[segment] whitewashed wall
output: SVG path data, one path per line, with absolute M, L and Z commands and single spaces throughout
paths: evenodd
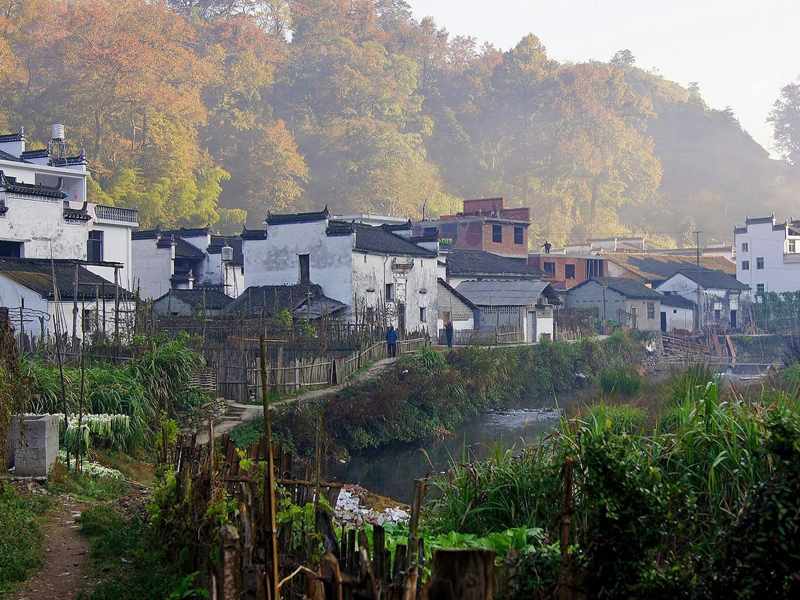
M 174 247 L 158 248 L 155 239 L 132 240 L 133 256 L 131 291 L 139 290 L 140 297 L 147 300 L 158 298 L 171 289 L 171 283 L 170 278 L 173 274 L 174 262 Z
M 737 271 L 737 279 L 751 288 L 749 295 L 754 298 L 759 284 L 763 284 L 765 291 L 780 292 L 800 290 L 800 237 L 796 236 L 789 237 L 785 228 L 773 229 L 772 223 L 752 223 L 747 226 L 747 233 L 735 233 L 735 239 Z M 795 240 L 795 255 L 785 258 L 784 254 L 789 254 L 789 239 Z M 757 269 L 757 257 L 764 257 L 764 269 Z M 743 261 L 749 261 L 749 270 L 743 270 L 742 266 Z M 749 246 L 747 251 L 742 250 L 744 242 Z
M 81 260 L 86 258 L 86 248 L 87 230 L 85 222 L 70 223 L 63 220 L 63 202 L 59 199 L 45 199 L 6 194 L 7 213 L 0 218 L 0 239 L 24 242 L 24 258 L 50 258 L 77 259 Z
M 677 330 L 693 331 L 694 327 L 694 311 L 691 309 L 674 307 L 662 304 L 661 307 L 661 312 L 666 314 L 667 333 Z

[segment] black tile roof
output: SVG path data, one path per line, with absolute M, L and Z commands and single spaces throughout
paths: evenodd
M 206 256 L 205 252 L 196 247 L 182 238 L 174 235 L 174 237 L 176 243 L 175 250 L 175 257 L 193 260 L 203 260 Z
M 314 222 L 317 221 L 326 220 L 329 216 L 327 204 L 322 211 L 301 213 L 285 214 L 274 214 L 269 211 L 266 221 L 267 225 L 274 225 L 294 223 Z
M 0 134 L 0 143 L 12 142 L 25 141 L 24 133 L 24 129 L 20 128 L 19 132 L 15 133 L 5 134 Z
M 467 250 L 454 250 L 447 255 L 447 270 L 450 275 L 479 276 L 504 276 L 513 275 L 522 278 L 538 278 L 548 276 L 545 272 L 527 264 L 526 259 L 519 259 L 509 258 L 483 251 Z
M 240 236 L 242 240 L 258 240 L 267 238 L 267 231 L 264 229 L 247 229 L 245 226 Z
M 0 258 L 0 275 L 5 277 L 39 294 L 42 298 L 53 301 L 54 297 L 54 291 L 52 270 L 55 270 L 57 287 L 61 300 L 74 300 L 74 290 L 75 266 L 78 265 L 78 299 L 93 300 L 100 298 L 115 299 L 115 288 L 113 283 L 86 269 L 79 261 L 69 260 L 57 260 L 51 261 L 47 259 Z M 120 298 L 124 300 L 132 298 L 132 294 L 126 290 L 120 288 Z
M 17 162 L 27 162 L 27 161 L 1 150 L 0 151 L 0 160 L 3 160 Z
M 259 286 L 248 287 L 244 292 L 224 309 L 224 313 L 244 318 L 271 318 L 285 309 L 292 313 L 306 301 L 310 295 L 312 302 L 316 299 L 321 300 L 325 298 L 321 286 L 314 284 L 296 284 L 294 285 Z
M 640 277 L 647 283 L 658 284 L 668 279 L 681 270 L 694 268 L 696 263 L 696 257 L 688 255 L 652 254 L 632 254 L 608 253 L 599 256 L 619 265 Z M 732 275 L 736 274 L 736 264 L 726 258 L 718 256 L 700 256 L 700 265 L 702 269 L 713 270 Z
M 38 197 L 45 197 L 63 199 L 67 198 L 67 194 L 61 190 L 62 183 L 59 177 L 59 185 L 53 187 L 41 185 L 18 183 L 15 178 L 6 176 L 0 169 L 0 190 L 17 194 Z
M 19 158 L 26 159 L 49 158 L 50 154 L 48 148 L 43 148 L 45 149 L 29 150 L 23 151 Z
M 148 239 L 155 239 L 160 236 L 164 236 L 189 237 L 198 237 L 207 236 L 211 230 L 209 226 L 198 228 L 186 228 L 182 227 L 178 229 L 166 229 L 162 230 L 158 225 L 156 228 L 149 230 L 139 230 L 131 233 L 131 238 L 135 240 Z
M 695 283 L 699 282 L 700 287 L 706 289 L 715 289 L 740 291 L 749 290 L 749 286 L 739 281 L 733 276 L 718 271 L 706 270 L 701 269 L 699 273 L 695 270 L 687 269 L 678 272 Z
M 91 220 L 91 216 L 87 213 L 87 205 L 85 201 L 83 205 L 80 209 L 75 209 L 68 206 L 65 201 L 65 205 L 63 209 L 63 217 L 65 220 L 78 221 L 87 221 Z
M 436 252 L 425 249 L 412 243 L 381 226 L 371 226 L 353 222 L 356 237 L 354 249 L 365 252 L 371 253 L 410 256 L 424 258 L 434 258 L 438 256 Z
M 186 303 L 193 308 L 204 308 L 212 310 L 221 310 L 234 300 L 220 291 L 204 289 L 199 289 L 185 290 L 173 289 L 154 301 L 154 303 L 162 301 L 168 302 L 170 297 L 175 298 Z
M 615 277 L 605 277 L 601 278 L 592 278 L 574 287 L 567 291 L 567 296 L 577 289 L 593 282 L 604 286 L 624 296 L 629 299 L 648 300 L 661 300 L 663 295 L 639 281 L 634 279 Z

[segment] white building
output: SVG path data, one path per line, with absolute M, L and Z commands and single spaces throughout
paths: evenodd
M 607 323 L 611 321 L 642 331 L 661 331 L 661 295 L 641 282 L 633 279 L 611 277 L 590 279 L 566 291 L 567 308 L 596 308 L 602 322 Z
M 783 292 L 800 290 L 800 221 L 777 223 L 773 214 L 769 217 L 757 218 L 746 218 L 744 227 L 734 227 L 734 236 L 737 259 L 736 279 L 750 288 L 750 296 L 762 292 Z
M 89 175 L 85 155 L 66 156 L 63 126 L 53 125 L 53 138 L 46 149 L 26 150 L 25 132 L 0 136 L 0 257 L 51 258 L 89 261 L 86 268 L 112 282 L 116 273 L 123 287 L 128 287 L 130 282 L 131 248 L 130 232 L 138 226 L 136 210 L 98 205 L 87 202 L 86 181 Z
M 246 230 L 242 233 L 244 261 L 245 287 L 269 285 L 290 285 L 309 282 L 321 285 L 324 295 L 349 306 L 345 318 L 351 321 L 361 321 L 373 314 L 405 331 L 424 331 L 435 333 L 438 319 L 437 296 L 437 259 L 436 242 L 425 241 L 418 245 L 395 232 L 409 233 L 410 223 L 374 226 L 361 223 L 333 220 L 326 209 L 319 212 L 282 215 L 269 214 L 265 222 L 267 230 Z
M 85 268 L 81 261 L 20 258 L 0 257 L 0 305 L 8 307 L 12 323 L 18 333 L 22 332 L 34 338 L 56 334 L 56 319 L 60 324 L 58 330 L 62 335 L 75 336 L 82 340 L 84 329 L 88 335 L 100 330 L 109 336 L 118 331 L 121 337 L 128 334 L 129 316 L 134 308 L 130 293 Z
M 672 333 L 677 331 L 684 332 L 689 332 L 693 331 L 694 327 L 695 303 L 679 295 L 663 295 L 660 301 L 661 305 L 661 331 L 665 333 Z
M 736 329 L 740 324 L 740 313 L 741 297 L 749 291 L 749 287 L 730 275 L 718 271 L 689 269 L 677 273 L 659 285 L 655 288 L 663 294 L 680 296 L 696 305 L 698 297 L 698 281 L 700 290 L 701 320 L 700 327 L 718 326 L 724 329 Z
M 233 299 L 244 291 L 242 241 L 238 236 L 212 236 L 210 228 L 181 228 L 174 231 L 157 229 L 138 231 L 131 234 L 134 253 L 133 270 L 133 289 L 137 290 L 143 299 L 159 298 L 171 290 L 188 290 L 203 288 L 222 292 Z

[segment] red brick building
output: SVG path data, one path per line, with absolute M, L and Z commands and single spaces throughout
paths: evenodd
M 530 224 L 530 208 L 504 209 L 504 198 L 463 200 L 463 211 L 454 215 L 444 215 L 436 220 L 424 220 L 413 225 L 413 236 L 438 235 L 442 252 L 451 248 L 457 250 L 480 250 L 508 257 L 528 258 L 528 228 Z
M 607 258 L 594 255 L 572 256 L 557 254 L 536 253 L 529 255 L 528 264 L 547 273 L 543 280 L 550 281 L 556 290 L 568 290 L 594 277 L 608 277 Z

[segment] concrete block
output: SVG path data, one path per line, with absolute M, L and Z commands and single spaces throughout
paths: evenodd
M 60 419 L 58 415 L 26 416 L 13 416 L 9 436 L 9 446 L 13 451 L 15 471 L 17 476 L 47 476 L 57 457 L 59 441 L 59 423 Z

